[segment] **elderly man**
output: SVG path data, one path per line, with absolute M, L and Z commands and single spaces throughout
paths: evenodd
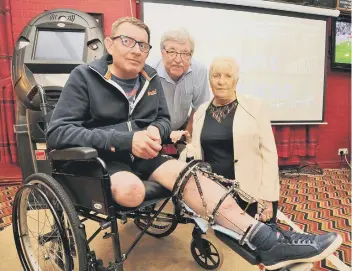
M 104 42 L 109 54 L 89 64 L 82 64 L 72 71 L 53 113 L 47 134 L 48 149 L 58 149 L 72 147 L 91 147 L 97 149 L 101 158 L 105 161 L 110 175 L 112 195 L 119 205 L 133 207 L 142 203 L 145 196 L 145 190 L 142 180 L 149 179 L 153 180 L 170 190 L 174 188 L 177 178 L 187 164 L 160 154 L 162 140 L 168 137 L 171 130 L 170 119 L 159 77 L 154 69 L 144 64 L 151 48 L 149 28 L 142 22 L 134 18 L 120 18 L 113 24 L 111 35 Z M 341 243 L 341 237 L 336 234 L 308 235 L 287 232 L 264 224 L 244 213 L 231 196 L 222 201 L 226 190 L 199 172 L 197 177 L 181 178 L 182 189 L 177 181 L 175 193 L 182 197 L 186 204 L 196 212 L 204 216 L 214 211 L 215 222 L 230 230 L 235 231 L 256 248 L 264 265 L 270 270 L 277 269 L 290 263 L 319 261 L 335 251 Z M 200 197 L 199 187 L 203 189 Z
M 193 115 L 200 105 L 210 99 L 210 94 L 207 77 L 207 68 L 192 58 L 194 51 L 194 40 L 186 30 L 181 29 L 179 30 L 171 30 L 164 33 L 161 39 L 160 44 L 162 59 L 156 63 L 155 68 L 160 78 L 163 87 L 171 118 L 171 125 L 172 131 L 170 137 L 173 142 L 179 140 L 182 135 L 190 135 L 192 131 L 192 125 Z M 188 116 L 190 120 L 187 122 Z

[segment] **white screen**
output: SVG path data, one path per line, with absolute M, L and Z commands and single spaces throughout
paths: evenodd
M 85 46 L 84 45 L 85 36 L 85 32 L 61 31 L 56 31 L 40 30 L 37 37 L 35 54 L 34 59 L 37 60 L 82 60 Z
M 268 105 L 271 120 L 283 122 L 298 121 L 304 122 L 315 121 L 322 121 L 324 90 L 326 31 L 326 21 L 241 11 L 210 8 L 146 2 L 143 7 L 143 20 L 150 27 L 152 48 L 147 63 L 153 63 L 161 58 L 160 47 L 160 40 L 163 33 L 168 30 L 182 27 L 187 29 L 194 38 L 195 42 L 195 49 L 194 58 L 208 67 L 215 56 L 232 56 L 237 60 L 240 66 L 240 77 L 237 89 L 238 93 L 247 93 L 263 98 Z

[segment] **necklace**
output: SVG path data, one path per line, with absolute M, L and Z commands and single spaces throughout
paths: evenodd
M 210 104 L 207 110 L 207 111 L 217 122 L 221 123 L 229 114 L 235 110 L 236 110 L 238 103 L 237 99 L 227 104 L 217 106 L 213 104 L 213 102 Z

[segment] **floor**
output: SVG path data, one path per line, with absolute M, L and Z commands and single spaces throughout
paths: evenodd
M 344 243 L 335 255 L 351 267 L 351 172 L 347 170 L 325 170 L 322 176 L 307 175 L 281 176 L 281 194 L 280 205 L 283 212 L 302 229 L 307 232 L 314 232 L 337 231 L 344 237 Z M 160 239 L 156 239 L 150 236 L 145 235 L 132 252 L 125 263 L 125 271 L 154 270 L 186 271 L 191 270 L 204 270 L 197 265 L 193 259 L 190 252 L 191 233 L 193 229 L 191 225 L 179 225 L 175 232 L 170 236 Z M 12 271 L 22 270 L 18 258 L 13 240 L 12 227 L 7 225 L 0 233 L 0 270 Z M 251 266 L 218 240 L 213 234 L 208 232 L 208 237 L 224 255 L 224 262 L 220 270 L 227 271 L 250 271 L 259 269 L 255 266 Z M 110 240 L 103 240 L 101 232 L 92 243 L 92 247 L 97 253 L 99 258 L 103 259 L 105 264 L 113 259 L 112 248 Z M 120 225 L 122 246 L 125 251 L 139 232 L 134 224 L 131 222 L 124 225 Z M 5 171 L 0 166 L 0 176 L 7 180 L 14 181 L 20 176 L 20 170 L 9 166 Z M 326 260 L 315 264 L 312 270 L 317 271 L 333 271 L 338 270 Z M 87 231 L 91 233 L 96 229 L 97 224 L 90 220 L 87 224 Z M 5 197 L 8 201 L 7 206 L 11 201 L 11 197 L 7 197 L 12 189 L 16 186 L 6 187 Z M 0 209 L 5 210 L 1 208 L 2 204 L 0 196 Z M 11 205 L 6 207 L 11 210 Z
M 191 256 L 190 248 L 190 244 L 192 237 L 192 225 L 180 225 L 173 234 L 167 237 L 160 239 L 145 235 L 131 253 L 124 265 L 124 271 L 154 271 L 158 270 L 179 271 L 204 271 L 206 270 L 198 266 Z M 6 227 L 0 234 L 1 245 L 0 250 L 0 270 L 5 271 L 17 271 L 22 270 L 16 251 L 12 235 L 12 227 Z M 258 267 L 249 265 L 249 264 L 224 245 L 212 234 L 208 232 L 207 236 L 214 244 L 216 248 L 222 251 L 224 260 L 221 271 L 259 271 Z M 91 248 L 97 253 L 97 257 L 101 258 L 106 266 L 108 262 L 113 260 L 113 251 L 110 239 L 102 239 L 103 231 L 91 242 Z M 139 232 L 139 231 L 132 221 L 124 225 L 119 224 L 121 240 L 123 250 L 127 249 Z M 89 236 L 97 229 L 97 223 L 90 221 L 85 225 Z

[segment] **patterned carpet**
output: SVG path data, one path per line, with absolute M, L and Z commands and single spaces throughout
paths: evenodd
M 279 208 L 285 214 L 298 226 L 306 232 L 315 233 L 321 233 L 335 231 L 339 233 L 344 238 L 344 243 L 335 254 L 347 265 L 351 266 L 351 171 L 347 170 L 336 170 L 328 169 L 323 171 L 323 175 L 287 175 L 281 178 L 281 195 Z M 0 186 L 0 230 L 11 224 L 11 216 L 12 202 L 15 194 L 19 187 L 16 185 L 5 187 Z M 313 270 L 316 271 L 337 271 L 327 260 L 320 263 L 316 263 Z M 285 224 L 281 224 L 283 228 L 289 228 Z
M 325 169 L 322 175 L 304 175 L 288 176 L 281 178 L 281 195 L 279 208 L 285 214 L 299 227 L 306 232 L 314 233 L 335 232 L 339 233 L 342 237 L 344 241 L 340 248 L 335 254 L 340 259 L 346 264 L 351 266 L 351 175 L 351 170 L 337 170 Z M 316 263 L 313 270 L 326 270 L 333 271 L 337 270 L 328 262 L 324 260 L 320 263 Z M 282 224 L 282 228 L 289 228 Z
M 18 185 L 13 185 L 11 186 L 3 186 L 5 187 L 0 186 L 0 231 L 5 227 L 11 224 L 12 205 L 14 197 L 19 187 Z

